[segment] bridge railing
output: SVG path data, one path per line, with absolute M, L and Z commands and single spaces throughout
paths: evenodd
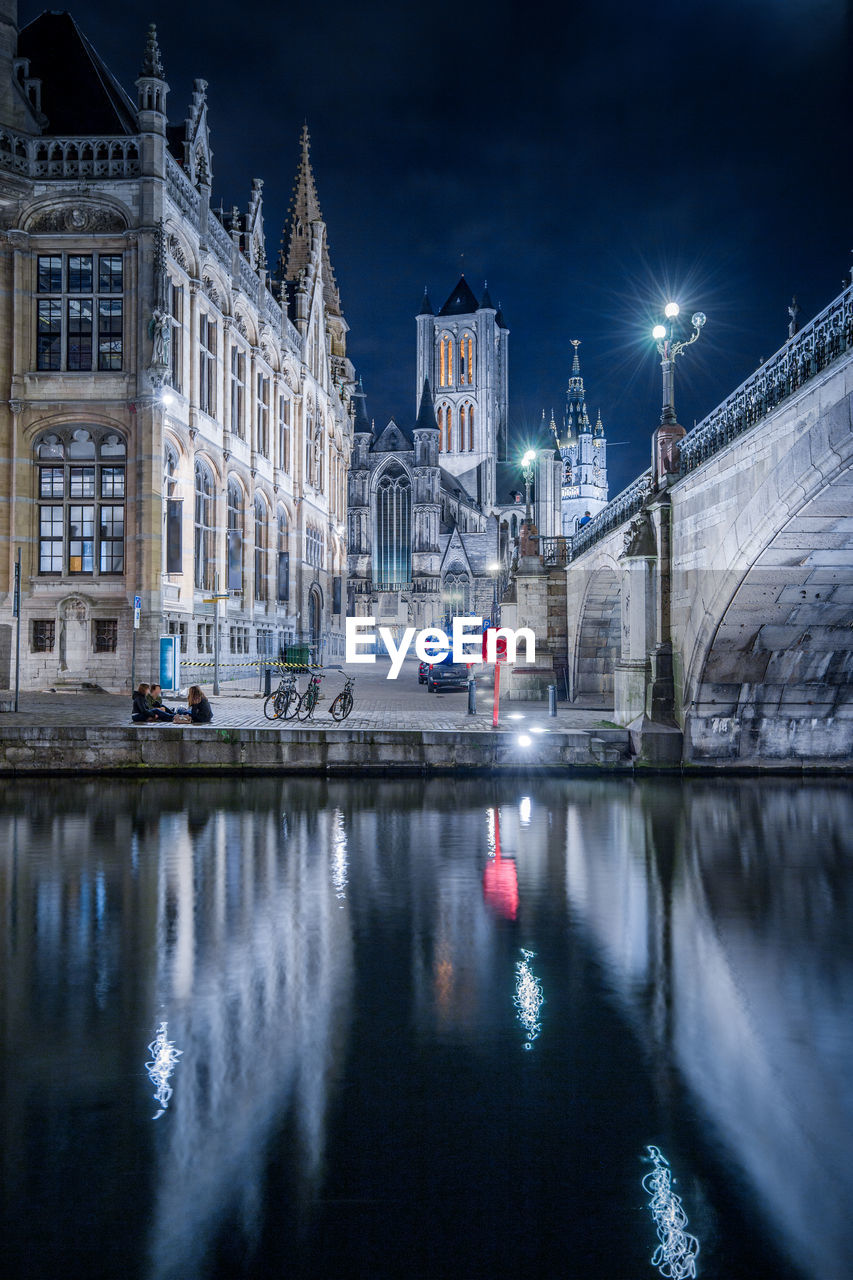
M 650 467 L 614 498 L 587 524 L 580 528 L 576 534 L 570 539 L 567 557 L 569 562 L 602 538 L 614 528 L 640 511 L 645 500 L 654 489 L 654 481 Z
M 783 347 L 684 437 L 679 446 L 681 475 L 690 472 L 751 427 L 853 345 L 853 284 L 821 313 L 788 341 Z

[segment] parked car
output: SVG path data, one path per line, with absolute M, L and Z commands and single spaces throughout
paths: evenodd
M 427 681 L 430 663 L 421 660 L 418 667 L 418 683 L 421 684 L 427 683 Z
M 443 663 L 430 665 L 427 675 L 427 687 L 429 692 L 457 690 L 466 690 L 469 678 L 469 669 L 467 664 L 444 661 Z

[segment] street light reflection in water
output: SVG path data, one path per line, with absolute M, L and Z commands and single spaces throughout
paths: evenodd
M 514 1002 L 518 1012 L 518 1019 L 527 1034 L 523 1048 L 530 1051 L 541 1030 L 541 1024 L 539 1020 L 539 1012 L 544 1001 L 544 997 L 541 982 L 532 970 L 530 962 L 535 956 L 535 952 L 522 948 L 522 959 L 516 962 L 516 992 Z
M 157 1031 L 154 1040 L 149 1044 L 148 1049 L 153 1058 L 145 1064 L 151 1082 L 156 1086 L 154 1096 L 161 1109 L 151 1118 L 158 1119 L 165 1112 L 173 1092 L 169 1080 L 183 1051 L 175 1048 L 175 1044 L 167 1039 L 167 1021 L 162 1021 Z

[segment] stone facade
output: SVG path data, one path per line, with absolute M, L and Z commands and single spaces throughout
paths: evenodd
M 18 32 L 14 0 L 2 0 L 0 11 L 0 490 L 0 686 L 13 679 L 12 573 L 16 549 L 22 548 L 21 681 L 24 688 L 87 682 L 123 689 L 130 680 L 134 595 L 141 597 L 140 625 L 135 637 L 137 679 L 157 672 L 159 635 L 179 634 L 186 679 L 200 678 L 213 657 L 214 592 L 218 586 L 221 660 L 236 665 L 302 642 L 326 653 L 341 651 L 346 590 L 346 479 L 352 436 L 348 403 L 354 380 L 345 345 L 346 334 L 303 129 L 300 164 L 277 281 L 267 273 L 261 180 L 255 180 L 245 209 L 211 210 L 212 156 L 205 81 L 197 80 L 184 124 L 168 123 L 168 86 L 152 27 L 133 103 L 88 45 L 69 14 L 45 13 Z M 73 103 L 60 96 L 57 58 L 77 80 Z

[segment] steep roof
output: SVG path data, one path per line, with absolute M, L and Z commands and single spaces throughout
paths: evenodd
M 138 121 L 132 101 L 68 12 L 45 11 L 20 30 L 18 41 L 18 56 L 30 59 L 30 74 L 42 81 L 41 108 L 48 120 L 47 134 L 51 136 L 132 135 L 138 133 Z
M 310 137 L 306 123 L 302 130 L 300 140 L 300 160 L 282 241 L 281 266 L 283 278 L 290 282 L 298 281 L 301 272 L 309 266 L 311 251 L 310 225 L 314 222 L 323 220 L 310 158 Z M 327 314 L 341 315 L 340 299 L 328 252 L 328 239 L 324 237 L 322 252 L 322 270 L 324 299 Z
M 471 314 L 479 310 L 479 303 L 467 283 L 463 274 L 459 281 L 439 312 L 439 316 L 447 316 Z
M 417 430 L 430 429 L 438 430 L 433 399 L 429 379 L 425 377 L 422 392 L 419 411 L 415 426 Z

